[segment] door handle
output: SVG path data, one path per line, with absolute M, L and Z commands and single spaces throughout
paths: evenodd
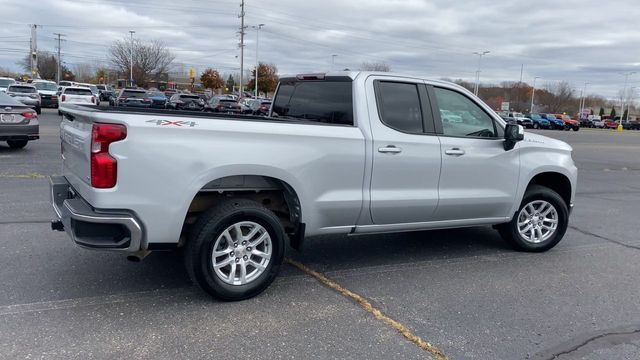
M 451 149 L 444 150 L 446 155 L 455 156 L 461 156 L 465 154 L 465 151 L 459 148 L 453 148 Z
M 381 147 L 377 150 L 381 153 L 386 153 L 397 154 L 402 152 L 402 149 L 393 145 L 389 145 L 385 147 Z

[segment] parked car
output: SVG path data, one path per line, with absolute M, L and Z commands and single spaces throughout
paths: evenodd
M 530 126 L 535 129 L 549 129 L 551 128 L 551 124 L 549 120 L 545 119 L 538 114 L 536 113 L 532 113 L 534 114 L 525 114 L 525 117 L 529 118 L 532 122 Z
M 6 141 L 10 148 L 16 149 L 25 147 L 29 141 L 35 140 L 39 139 L 39 125 L 37 113 L 27 105 L 20 102 L 0 91 L 0 141 Z
M 628 130 L 640 130 L 640 121 L 634 120 L 624 120 L 623 122 L 622 120 L 623 129 Z
M 565 114 L 553 114 L 556 118 L 561 120 L 564 121 L 565 126 L 565 130 L 570 130 L 579 131 L 580 127 L 580 122 L 577 120 L 573 119 L 569 116 Z
M 205 102 L 198 95 L 192 94 L 185 94 L 177 93 L 172 96 L 168 102 L 167 107 L 176 110 L 188 110 L 201 111 L 205 110 Z
M 506 112 L 507 119 L 508 118 L 512 119 L 516 122 L 515 123 L 523 126 L 527 128 L 532 127 L 532 123 L 531 119 L 527 118 L 523 113 L 517 112 Z
M 617 118 L 613 118 L 613 119 L 607 116 L 603 118 L 602 127 L 604 129 L 617 129 L 619 122 L 619 117 L 617 117 L 618 120 L 615 119 Z
M 243 99 L 240 105 L 243 106 L 242 113 L 246 114 L 250 114 L 262 116 L 267 116 L 269 113 L 272 104 L 271 100 L 253 99 Z
M 142 89 L 132 88 L 126 88 L 121 90 L 115 101 L 115 106 L 126 107 L 147 108 L 151 106 L 151 100 L 146 90 Z
M 107 85 L 95 85 L 98 89 L 99 93 L 99 99 L 102 101 L 106 101 L 110 103 L 111 104 L 112 103 L 111 99 L 115 96 L 115 92 L 111 86 Z
M 582 118 L 580 121 L 580 125 L 581 127 L 594 128 L 595 126 L 594 122 L 599 121 L 601 120 L 600 116 L 596 115 L 588 115 L 587 118 Z
M 151 104 L 150 107 L 155 108 L 166 108 L 167 102 L 167 98 L 163 92 L 158 91 L 148 92 L 149 99 L 151 100 Z
M 90 89 L 86 87 L 74 86 L 63 87 L 60 97 L 59 95 L 58 115 L 62 116 L 64 111 L 63 111 L 62 107 L 66 105 L 76 105 L 97 106 L 97 101 L 96 96 L 92 93 Z
M 166 89 L 164 92 L 166 98 L 169 99 L 178 92 L 174 89 Z
M 557 119 L 553 114 L 549 114 L 541 113 L 540 116 L 545 119 L 549 121 L 552 129 L 556 129 L 563 130 L 565 129 L 565 123 L 562 119 Z
M 215 97 L 210 100 L 205 109 L 205 111 L 215 112 L 219 112 L 231 114 L 241 114 L 243 111 L 241 105 L 235 100 L 230 98 L 224 97 Z
M 61 121 L 62 175 L 50 178 L 51 197 L 56 216 L 51 228 L 67 231 L 73 241 L 84 247 L 121 252 L 138 259 L 156 250 L 169 250 L 184 246 L 184 261 L 194 281 L 212 296 L 226 300 L 241 300 L 260 294 L 274 280 L 284 259 L 286 238 L 298 250 L 303 239 L 323 234 L 350 235 L 474 226 L 495 226 L 506 241 L 520 251 L 541 252 L 552 248 L 564 237 L 576 192 L 577 170 L 572 157 L 572 148 L 562 141 L 527 132 L 519 125 L 506 123 L 480 99 L 458 85 L 384 73 L 342 72 L 281 77 L 271 111 L 280 117 L 266 122 L 253 116 L 170 112 L 164 117 L 148 110 L 68 109 L 70 116 Z M 463 122 L 442 122 L 440 109 L 461 115 Z M 435 101 L 427 104 L 421 94 L 432 94 Z
M 79 83 L 75 86 L 86 87 L 90 89 L 92 93 L 96 98 L 97 105 L 100 105 L 100 92 L 97 86 L 93 84 L 85 83 Z
M 15 79 L 6 77 L 0 77 L 0 92 L 6 92 L 8 87 L 9 86 L 17 83 Z
M 70 81 L 60 81 L 58 84 L 58 85 L 63 87 L 72 86 L 76 86 L 77 84 L 76 82 Z
M 16 100 L 34 109 L 37 114 L 41 114 L 41 100 L 37 90 L 33 85 L 21 84 L 14 84 L 8 86 L 6 94 L 11 96 Z
M 41 102 L 41 107 L 49 107 L 58 108 L 58 97 L 57 93 L 58 87 L 55 82 L 51 81 L 46 81 L 38 80 L 33 82 L 33 84 L 37 90 L 40 96 Z

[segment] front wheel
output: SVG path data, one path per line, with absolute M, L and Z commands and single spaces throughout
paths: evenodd
M 534 124 L 533 127 L 534 129 L 538 129 L 539 127 L 539 125 L 538 124 Z
M 542 252 L 553 248 L 562 238 L 567 230 L 569 213 L 567 205 L 560 195 L 546 187 L 532 184 L 527 190 L 518 210 L 511 221 L 498 227 L 500 234 L 504 240 L 517 250 L 529 252 Z
M 572 129 L 575 131 L 579 131 L 580 127 L 578 126 L 577 126 Z
M 280 221 L 274 213 L 257 202 L 244 199 L 230 199 L 222 202 L 201 215 L 192 230 L 184 252 L 187 269 L 192 278 L 202 289 L 216 298 L 226 301 L 234 301 L 248 299 L 261 293 L 271 284 L 277 275 L 284 258 L 285 246 L 285 233 Z

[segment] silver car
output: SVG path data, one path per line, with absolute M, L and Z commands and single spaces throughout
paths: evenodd
M 36 114 L 41 114 L 41 98 L 37 90 L 34 86 L 30 85 L 15 84 L 9 86 L 6 91 L 7 95 L 11 96 L 16 100 L 34 109 L 38 113 Z
M 6 141 L 10 147 L 16 149 L 21 148 L 27 145 L 28 141 L 39 139 L 39 125 L 37 115 L 35 111 L 24 104 L 3 93 L 0 92 L 0 141 Z

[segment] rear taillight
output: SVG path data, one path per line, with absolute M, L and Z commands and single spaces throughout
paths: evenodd
M 21 114 L 24 118 L 33 119 L 37 118 L 37 114 L 35 113 L 27 112 L 25 112 Z
M 95 104 L 96 100 L 95 96 L 92 96 L 91 98 L 91 102 Z
M 66 96 L 65 95 L 61 95 L 61 100 L 63 103 L 66 99 Z
M 117 161 L 109 153 L 109 144 L 125 139 L 127 134 L 125 125 L 116 124 L 94 123 L 92 129 L 91 156 L 91 185 L 96 188 L 111 188 L 115 186 L 117 181 Z

